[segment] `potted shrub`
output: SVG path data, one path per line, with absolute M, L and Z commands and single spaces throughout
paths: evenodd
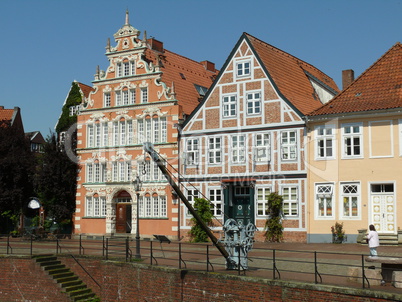
M 334 226 L 331 226 L 332 238 L 332 243 L 343 243 L 345 240 L 346 242 L 346 237 L 345 232 L 343 228 L 343 223 L 340 223 L 336 222 Z

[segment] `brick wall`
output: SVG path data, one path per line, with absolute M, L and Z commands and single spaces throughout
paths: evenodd
M 206 301 L 332 301 L 402 301 L 402 295 L 382 292 L 371 292 L 367 290 L 336 287 L 324 285 L 307 284 L 277 280 L 271 280 L 215 273 L 195 272 L 135 263 L 115 262 L 91 258 L 78 258 L 79 261 L 101 286 L 100 289 L 95 283 L 71 257 L 58 257 L 66 264 L 90 286 L 103 301 Z M 67 301 L 65 295 L 61 294 L 58 287 L 30 258 L 0 258 L 0 266 L 3 272 L 0 277 L 0 301 Z
M 0 301 L 36 301 L 57 301 L 59 302 L 70 301 L 67 295 L 63 293 L 61 293 L 60 288 L 42 269 L 34 260 L 29 257 L 2 257 L 0 260 Z

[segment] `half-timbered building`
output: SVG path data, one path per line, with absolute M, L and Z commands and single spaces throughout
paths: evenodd
M 233 218 L 241 224 L 254 223 L 258 228 L 257 238 L 261 240 L 267 216 L 267 196 L 272 192 L 277 192 L 283 196 L 284 230 L 284 240 L 289 241 L 306 241 L 307 223 L 307 167 L 305 160 L 306 124 L 304 118 L 306 114 L 328 102 L 339 90 L 332 79 L 312 65 L 297 58 L 244 32 L 238 41 L 204 99 L 184 124 L 181 133 L 180 147 L 183 151 L 180 167 L 182 175 L 181 183 L 191 203 L 195 197 L 205 197 L 211 201 L 216 219 L 214 229 L 219 230 L 226 219 Z M 180 218 L 182 230 L 190 229 L 191 225 L 188 211 L 182 209 Z

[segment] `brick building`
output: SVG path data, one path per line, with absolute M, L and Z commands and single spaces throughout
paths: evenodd
M 144 155 L 142 142 L 151 141 L 161 156 L 177 168 L 178 145 L 177 141 L 178 133 L 177 127 L 197 106 L 217 74 L 214 64 L 208 61 L 197 62 L 165 49 L 163 43 L 153 38 L 148 39 L 145 32 L 140 39 L 140 32 L 129 24 L 129 15 L 127 11 L 125 23 L 114 35 L 116 45 L 112 46 L 109 39 L 106 48 L 106 56 L 110 64 L 105 71 L 97 69 L 93 83 L 93 90 L 85 100 L 77 119 L 77 154 L 80 166 L 78 180 L 75 220 L 75 234 L 95 234 L 136 233 L 137 202 L 139 202 L 139 210 L 141 237 L 150 237 L 154 234 L 163 234 L 173 237 L 178 236 L 177 200 L 173 195 L 164 177 L 150 158 Z M 142 189 L 137 200 L 132 181 L 139 175 L 142 181 Z

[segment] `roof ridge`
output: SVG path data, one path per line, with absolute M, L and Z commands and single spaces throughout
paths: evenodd
M 166 51 L 170 53 L 180 57 L 188 60 L 198 64 L 201 66 L 202 66 L 204 65 L 200 62 L 195 60 L 182 55 L 175 52 L 171 51 L 167 49 L 164 49 L 164 51 Z M 211 71 L 206 69 L 205 70 L 210 72 L 213 73 L 215 73 Z M 189 68 L 188 70 L 190 70 Z
M 248 36 L 253 38 L 262 44 L 271 48 L 279 53 L 281 53 L 288 56 L 289 58 L 293 59 L 299 63 L 302 63 L 312 68 L 323 75 L 332 79 L 331 77 L 330 77 L 322 71 L 313 65 L 281 49 L 266 42 L 261 40 L 262 39 L 257 38 L 254 36 L 245 32 L 243 33 Z

